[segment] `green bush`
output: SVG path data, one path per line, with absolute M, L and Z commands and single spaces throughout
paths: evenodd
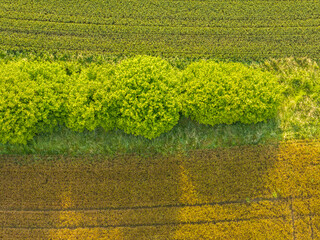
M 107 131 L 115 128 L 119 128 L 130 134 L 139 135 L 151 139 L 171 130 L 178 123 L 181 111 L 185 116 L 202 123 L 211 125 L 220 124 L 231 124 L 235 122 L 250 123 L 255 123 L 269 119 L 275 116 L 281 97 L 282 88 L 278 87 L 278 78 L 269 72 L 251 68 L 239 63 L 218 63 L 211 61 L 201 61 L 190 65 L 182 72 L 174 68 L 166 61 L 156 57 L 144 56 L 139 56 L 124 60 L 117 65 L 92 63 L 86 66 L 75 62 L 55 62 L 18 60 L 0 62 L 0 143 L 21 143 L 25 144 L 37 134 L 44 132 L 50 132 L 59 124 L 64 124 L 69 128 L 76 131 L 93 130 L 100 125 Z M 313 83 L 302 88 L 311 89 L 317 86 Z M 316 93 L 311 91 L 305 93 Z
M 183 72 L 181 77 L 182 87 L 182 113 L 186 116 L 201 123 L 210 125 L 223 124 L 231 124 L 237 122 L 248 124 L 263 121 L 275 117 L 281 98 L 281 93 L 280 89 L 277 85 L 277 78 L 270 73 L 256 69 L 252 69 L 240 63 L 217 63 L 213 61 L 201 61 L 190 64 Z
M 81 73 L 72 78 L 71 77 L 72 84 L 69 84 L 68 97 L 66 104 L 67 114 L 65 121 L 66 126 L 71 129 L 77 131 L 83 131 L 85 128 L 89 130 L 94 130 L 97 126 L 102 125 L 107 130 L 114 128 L 114 124 L 115 120 L 114 117 L 110 117 L 110 110 L 109 106 L 111 102 L 110 97 L 110 77 L 112 76 L 113 70 L 112 65 L 102 65 L 92 64 L 87 67 L 83 67 Z
M 117 127 L 123 130 L 127 133 L 137 135 L 141 135 L 149 139 L 154 138 L 165 132 L 169 131 L 178 123 L 179 117 L 179 110 L 178 106 L 179 102 L 176 87 L 178 83 L 177 73 L 168 62 L 157 57 L 143 56 L 139 56 L 122 61 L 115 69 L 115 75 L 112 86 L 112 91 L 115 95 L 114 99 L 118 113 L 117 120 Z
M 58 63 L 36 62 L 30 62 L 21 60 L 16 62 L 9 62 L 6 64 L 2 63 L 0 69 L 0 141 L 3 143 L 21 143 L 26 144 L 28 140 L 32 139 L 36 133 L 52 131 L 59 121 L 64 118 L 65 114 L 63 108 L 63 95 L 65 83 L 68 78 L 64 68 Z

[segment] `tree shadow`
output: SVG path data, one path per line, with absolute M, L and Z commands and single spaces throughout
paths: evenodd
M 276 145 L 269 145 L 267 146 L 246 146 L 218 149 L 211 151 L 195 151 L 190 153 L 188 157 L 181 160 L 180 171 L 181 178 L 180 181 L 180 199 L 181 203 L 186 205 L 177 212 L 178 220 L 183 224 L 177 228 L 174 235 L 174 239 L 286 239 L 291 236 L 292 229 L 290 223 L 286 219 L 290 214 L 289 204 L 286 200 L 280 199 L 276 192 L 272 191 L 268 184 L 270 171 L 272 172 L 277 159 L 278 150 Z
M 178 154 L 166 157 L 158 156 L 143 158 L 134 155 L 119 156 L 112 159 L 100 157 L 99 161 L 89 161 L 86 156 L 74 158 L 70 157 L 60 158 L 47 165 L 37 164 L 30 166 L 4 166 L 0 167 L 1 194 L 0 203 L 3 216 L 0 220 L 3 231 L 0 236 L 21 236 L 31 238 L 39 236 L 43 239 L 222 239 L 291 239 L 294 227 L 298 223 L 296 215 L 305 210 L 304 205 L 288 201 L 293 197 L 320 196 L 319 161 L 320 148 L 318 143 L 308 147 L 302 144 L 281 144 L 275 145 L 234 147 L 212 150 L 199 150 L 191 152 L 186 155 Z M 312 220 L 315 225 L 319 203 L 315 200 L 310 212 L 315 215 Z

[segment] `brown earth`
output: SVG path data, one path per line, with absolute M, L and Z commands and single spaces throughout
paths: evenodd
M 74 158 L 70 157 L 41 157 L 41 162 L 37 156 L 0 156 L 0 239 L 320 239 L 320 164 L 320 141 L 293 141 L 265 146 L 248 146 L 223 149 L 194 151 L 185 156 L 181 154 L 168 157 L 143 158 L 136 156 L 130 156 L 107 159 L 102 156 Z

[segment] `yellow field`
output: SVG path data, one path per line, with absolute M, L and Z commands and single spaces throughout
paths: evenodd
M 156 157 L 148 159 L 142 159 L 134 156 L 102 161 L 92 164 L 79 163 L 85 161 L 69 161 L 65 158 L 58 159 L 50 164 L 30 164 L 22 166 L 12 163 L 15 157 L 1 156 L 0 164 L 0 239 L 320 239 L 320 141 L 295 141 L 266 146 L 253 146 L 191 152 L 188 156 L 177 155 L 173 157 Z

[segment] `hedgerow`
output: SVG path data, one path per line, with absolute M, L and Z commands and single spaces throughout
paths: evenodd
M 51 132 L 60 120 L 64 119 L 66 113 L 63 107 L 65 100 L 65 95 L 64 88 L 69 78 L 64 69 L 60 64 L 56 63 L 18 61 L 7 64 L 1 64 L 0 73 L 0 138 L 2 143 L 22 143 L 26 144 L 28 140 L 32 139 L 37 133 L 44 132 Z
M 143 56 L 138 56 L 134 58 L 122 61 L 115 70 L 115 76 L 113 81 L 112 92 L 116 93 L 116 102 L 119 113 L 117 120 L 117 127 L 124 130 L 127 133 L 143 136 L 150 139 L 170 130 L 177 124 L 179 119 L 178 96 L 174 87 L 178 83 L 178 79 L 174 70 L 167 61 L 155 57 Z
M 221 124 L 231 124 L 237 122 L 248 124 L 263 121 L 275 117 L 281 98 L 281 88 L 277 86 L 277 78 L 270 73 L 255 69 L 251 69 L 240 63 L 218 63 L 211 61 L 203 61 L 191 64 L 184 70 L 175 69 L 166 61 L 158 57 L 144 56 L 138 56 L 121 61 L 118 65 L 93 63 L 85 65 L 74 62 L 29 61 L 24 59 L 1 62 L 0 77 L 0 142 L 5 143 L 26 143 L 39 133 L 52 132 L 57 125 L 64 125 L 74 131 L 93 130 L 100 126 L 107 131 L 117 128 L 129 134 L 138 135 L 151 139 L 171 130 L 178 122 L 181 114 L 201 123 L 212 125 Z
M 260 67 L 276 74 L 280 75 L 280 80 L 279 82 L 283 85 L 285 89 L 284 93 L 286 97 L 296 97 L 309 96 L 320 104 L 320 68 L 318 64 L 314 61 L 308 58 L 292 58 L 276 59 L 271 59 L 264 62 L 260 64 Z
M 219 63 L 212 61 L 201 61 L 190 64 L 182 73 L 182 113 L 186 116 L 192 118 L 200 123 L 212 125 L 221 124 L 231 124 L 237 122 L 248 124 L 264 121 L 275 117 L 281 98 L 281 92 L 278 86 L 276 77 L 270 73 L 251 69 L 240 63 Z
M 84 129 L 93 130 L 101 124 L 105 130 L 113 129 L 115 120 L 114 117 L 110 117 L 110 91 L 107 90 L 110 84 L 110 75 L 112 75 L 112 65 L 100 66 L 96 64 L 93 64 L 87 68 L 84 68 L 81 73 L 72 78 L 72 84 L 69 83 L 68 96 L 66 103 L 66 107 L 68 114 L 65 119 L 66 126 L 71 129 L 77 131 L 83 131 Z

